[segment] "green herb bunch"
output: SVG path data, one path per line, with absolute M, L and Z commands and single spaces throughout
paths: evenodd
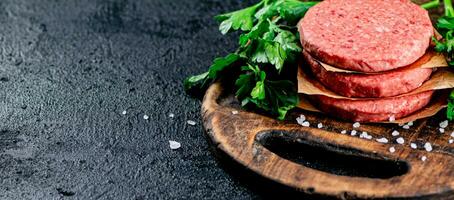
M 297 22 L 303 17 L 308 9 L 318 2 L 303 2 L 296 0 L 263 0 L 254 5 L 240 10 L 216 16 L 215 19 L 220 23 L 219 30 L 223 35 L 233 31 L 241 31 L 238 48 L 235 52 L 214 60 L 208 71 L 202 74 L 187 78 L 184 82 L 186 91 L 206 89 L 208 85 L 226 74 L 235 75 L 234 79 L 235 83 L 236 96 L 243 106 L 256 108 L 275 116 L 279 119 L 283 119 L 288 111 L 296 106 L 298 102 L 298 96 L 295 84 L 295 73 L 292 73 L 293 77 L 285 76 L 284 71 L 296 69 L 297 58 L 301 51 L 298 32 L 296 26 Z
M 432 38 L 436 45 L 435 50 L 439 52 L 443 52 L 446 56 L 448 63 L 451 67 L 454 66 L 454 11 L 452 3 L 452 0 L 444 0 L 444 16 L 440 17 L 437 22 L 437 29 L 444 38 L 440 41 L 435 38 Z M 448 101 L 447 117 L 450 121 L 454 119 L 454 89 L 449 96 Z M 438 7 L 440 3 L 440 0 L 435 0 L 422 5 L 422 7 L 428 9 Z

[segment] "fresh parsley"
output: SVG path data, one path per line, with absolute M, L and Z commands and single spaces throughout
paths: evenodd
M 297 105 L 298 99 L 294 78 L 284 74 L 290 71 L 292 77 L 296 73 L 297 57 L 301 51 L 296 23 L 303 17 L 308 9 L 318 2 L 302 2 L 298 0 L 262 0 L 258 3 L 243 9 L 216 16 L 215 19 L 220 23 L 219 30 L 223 35 L 233 31 L 241 31 L 238 50 L 224 57 L 215 59 L 208 72 L 187 78 L 184 82 L 185 90 L 204 89 L 211 83 L 226 74 L 235 75 L 233 84 L 236 90 L 236 96 L 244 107 L 259 109 L 280 119 L 284 119 L 288 111 Z
M 444 38 L 439 41 L 434 36 L 433 41 L 436 43 L 435 50 L 439 52 L 443 52 L 446 56 L 449 65 L 452 67 L 454 66 L 454 11 L 452 3 L 452 0 L 444 0 L 444 16 L 440 17 L 437 22 L 437 29 Z M 447 117 L 450 121 L 454 119 L 454 91 L 452 91 L 448 99 Z M 427 9 L 434 8 L 439 6 L 440 2 L 439 0 L 435 0 L 422 5 L 422 7 Z
M 449 120 L 453 120 L 454 118 L 454 89 L 450 94 L 448 100 L 447 117 Z

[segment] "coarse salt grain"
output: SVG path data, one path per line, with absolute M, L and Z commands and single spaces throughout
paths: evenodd
M 378 142 L 381 143 L 388 143 L 388 139 L 386 138 L 380 138 L 375 140 Z
M 232 113 L 233 115 L 237 115 L 239 112 L 237 110 L 233 110 Z
M 192 126 L 195 126 L 196 124 L 196 122 L 192 120 L 187 120 L 187 123 Z
M 412 121 L 411 121 L 407 123 L 407 125 L 412 126 L 414 122 Z
M 448 120 L 444 120 L 446 121 L 443 121 L 438 125 L 442 128 L 446 128 L 448 125 Z
M 372 137 L 371 135 L 368 135 L 368 133 L 364 131 L 360 134 L 360 138 L 364 138 L 369 140 L 373 138 Z
M 400 137 L 396 139 L 396 142 L 399 144 L 404 144 L 405 141 L 403 137 Z
M 342 130 L 341 133 L 342 134 L 346 134 L 348 132 L 346 130 Z
M 394 122 L 395 120 L 395 116 L 390 116 L 389 119 L 390 122 Z
M 389 150 L 392 154 L 393 153 L 395 152 L 395 147 L 390 147 Z
M 427 159 L 427 157 L 426 156 L 422 156 L 421 159 L 424 163 Z
M 149 118 L 149 116 L 148 115 L 145 115 L 144 114 L 143 119 L 148 120 Z
M 360 127 L 360 123 L 358 122 L 356 122 L 353 124 L 353 128 L 359 128 Z
M 127 111 L 125 110 L 124 111 L 123 110 L 121 114 L 123 115 L 126 115 L 127 113 Z
M 360 134 L 359 137 L 361 138 L 365 138 L 367 136 L 364 132 Z
M 170 140 L 169 143 L 170 148 L 173 150 L 177 149 L 181 147 L 181 144 L 178 142 Z
M 304 115 L 301 115 L 297 118 L 296 119 L 297 123 L 301 125 L 303 124 L 303 123 L 306 119 Z
M 450 136 L 453 137 L 454 137 L 454 131 L 453 131 Z
M 417 145 L 415 143 L 411 143 L 410 146 L 412 149 L 417 149 Z
M 395 130 L 391 133 L 393 137 L 394 136 L 398 136 L 399 134 L 399 132 Z
M 405 125 L 401 127 L 404 129 L 409 129 L 411 127 L 409 125 Z
M 317 125 L 317 129 L 318 127 L 319 129 L 323 127 L 323 124 L 322 123 L 318 123 Z
M 358 133 L 357 132 L 356 130 L 352 130 L 351 133 L 352 136 L 354 136 Z
M 172 113 L 171 112 L 168 116 L 171 118 L 174 118 L 176 116 Z
M 432 145 L 430 143 L 426 142 L 424 145 L 425 150 L 429 152 L 433 150 Z
M 454 139 L 449 139 L 448 142 L 450 144 L 454 143 Z
M 301 125 L 304 127 L 309 127 L 310 125 L 311 124 L 307 121 L 303 122 Z
M 364 131 L 360 134 L 363 135 L 363 138 L 370 140 L 372 139 L 372 135 L 370 135 L 365 131 Z
M 445 131 L 445 129 L 443 128 L 439 128 L 439 132 L 442 133 L 446 132 Z

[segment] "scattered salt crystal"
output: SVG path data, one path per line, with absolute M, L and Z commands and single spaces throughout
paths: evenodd
M 145 115 L 144 114 L 143 119 L 148 120 L 149 118 L 149 116 L 148 115 Z
M 422 156 L 421 159 L 424 163 L 427 159 L 427 157 L 426 156 Z
M 409 125 L 405 125 L 401 127 L 404 129 L 409 129 L 411 127 Z
M 448 143 L 450 144 L 454 143 L 454 139 L 449 139 Z
M 296 119 L 297 123 L 301 125 L 303 124 L 303 123 L 306 119 L 304 115 L 301 115 L 297 118 Z
M 171 112 L 168 116 L 171 118 L 174 118 L 176 116 L 172 113 Z
M 407 123 L 408 126 L 412 126 L 414 122 L 412 121 L 411 121 Z
M 395 130 L 392 132 L 392 136 L 398 136 L 399 134 L 399 132 Z
M 352 130 L 351 133 L 352 136 L 354 136 L 358 133 L 357 132 L 356 130 Z
M 411 143 L 410 146 L 412 149 L 417 149 L 417 145 L 415 143 Z
M 400 137 L 396 139 L 396 142 L 399 144 L 404 144 L 405 140 L 404 142 L 404 138 Z
M 237 110 L 233 110 L 232 113 L 233 115 L 237 115 L 239 112 Z
M 453 131 L 450 136 L 453 137 L 454 137 L 454 131 Z
M 301 124 L 301 125 L 305 127 L 309 127 L 310 125 L 311 124 L 307 121 L 306 121 Z
M 187 120 L 187 123 L 192 126 L 195 126 L 196 124 L 196 122 L 192 120 Z
M 442 133 L 446 132 L 445 131 L 445 129 L 443 128 L 439 128 L 439 132 Z
M 318 127 L 319 129 L 323 127 L 323 124 L 322 123 L 318 123 L 317 125 L 317 129 Z
M 365 138 L 366 137 L 366 133 L 365 135 L 364 132 L 360 134 L 359 137 L 361 138 Z
M 430 143 L 426 142 L 424 145 L 425 150 L 429 152 L 433 150 L 432 145 Z
M 170 140 L 169 143 L 170 148 L 173 150 L 177 149 L 181 147 L 181 144 L 178 142 Z
M 125 110 L 124 111 L 123 110 L 121 114 L 123 115 L 126 115 L 127 113 L 127 111 Z
M 367 134 L 367 133 L 368 132 L 364 131 L 360 134 L 362 135 L 359 135 L 360 138 L 364 138 L 370 140 L 372 139 L 372 135 Z
M 360 134 L 360 138 L 370 139 L 368 140 L 372 139 L 372 136 L 370 135 L 368 135 L 368 133 L 364 131 Z
M 442 128 L 446 128 L 448 125 L 448 120 L 444 120 L 446 121 L 443 121 L 438 125 Z
M 388 139 L 383 137 L 383 138 L 376 139 L 377 142 L 382 143 L 388 143 Z
M 395 120 L 395 116 L 390 116 L 389 119 L 390 122 L 394 122 Z
M 389 150 L 392 154 L 393 153 L 395 152 L 395 147 L 390 147 Z
M 358 122 L 356 122 L 353 124 L 353 128 L 359 128 L 360 127 L 360 123 Z
M 342 134 L 346 134 L 348 132 L 346 130 L 342 130 L 341 133 Z

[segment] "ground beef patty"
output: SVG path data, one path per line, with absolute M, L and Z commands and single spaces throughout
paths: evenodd
M 346 73 L 332 72 L 328 71 L 315 60 L 307 52 L 303 51 L 304 56 L 313 73 L 323 85 L 334 92 L 347 97 L 364 97 L 368 98 L 379 97 L 389 97 L 407 93 L 419 87 L 423 82 L 429 78 L 433 70 L 425 68 L 412 68 L 411 66 L 390 71 L 378 74 L 362 74 Z
M 377 72 L 390 70 L 411 64 L 423 55 L 428 47 L 433 33 L 433 28 L 427 11 L 408 0 L 325 0 L 310 8 L 298 26 L 303 47 L 312 55 L 325 63 L 344 69 L 365 72 Z
M 397 119 L 404 117 L 422 108 L 428 104 L 434 91 L 427 91 L 420 93 L 406 96 L 375 99 L 356 100 L 342 99 L 337 99 L 325 96 L 317 95 L 319 96 L 311 96 L 311 98 L 318 108 L 324 112 L 345 120 L 349 120 L 361 122 L 374 122 L 387 121 L 392 115 Z

